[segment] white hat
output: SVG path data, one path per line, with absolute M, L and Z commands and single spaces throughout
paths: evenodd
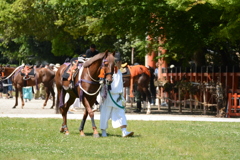
M 56 63 L 55 67 L 58 68 L 60 67 L 60 64 L 58 63 Z

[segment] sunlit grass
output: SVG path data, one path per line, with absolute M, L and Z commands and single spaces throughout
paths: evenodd
M 200 160 L 205 159 L 240 159 L 239 145 L 240 143 L 240 123 L 212 122 L 201 122 L 147 121 L 128 121 L 128 130 L 135 132 L 134 137 L 122 138 L 120 129 L 113 129 L 109 121 L 108 137 L 92 138 L 91 122 L 87 121 L 85 128 L 86 137 L 80 137 L 78 129 L 80 124 L 80 120 L 68 120 L 68 126 L 71 134 L 67 136 L 58 132 L 62 122 L 62 119 L 36 119 L 14 118 L 0 118 L 1 135 L 0 152 L 1 159 L 11 159 L 15 160 L 30 159 L 38 160 L 42 159 L 46 160 L 61 159 L 127 159 L 131 160 L 134 159 L 194 159 Z M 98 127 L 100 121 L 96 121 Z

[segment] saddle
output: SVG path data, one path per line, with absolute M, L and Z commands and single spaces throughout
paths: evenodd
M 74 84 L 73 85 L 74 79 L 76 76 L 78 72 L 79 71 L 78 66 L 81 65 L 89 59 L 84 57 L 79 57 L 77 58 L 72 58 L 70 62 L 71 63 L 66 63 L 64 64 L 68 66 L 67 67 L 64 72 L 62 76 L 63 80 L 63 88 L 66 90 L 70 89 L 68 88 L 73 88 Z
M 76 60 L 75 60 L 70 63 L 64 63 L 68 66 L 67 67 L 64 72 L 62 76 L 63 80 L 63 87 L 65 90 L 69 90 L 68 89 L 73 87 L 74 85 L 72 84 L 78 72 L 78 68 L 79 62 Z
M 33 66 L 27 65 L 25 65 L 21 71 L 21 76 L 23 76 L 23 80 L 27 80 L 31 78 L 35 77 L 35 68 L 34 70 Z

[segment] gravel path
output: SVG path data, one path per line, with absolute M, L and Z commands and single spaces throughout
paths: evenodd
M 55 113 L 55 109 L 50 109 L 52 102 L 53 101 L 49 100 L 47 105 L 44 110 L 42 108 L 44 101 L 42 100 L 33 100 L 26 102 L 24 107 L 22 110 L 21 105 L 18 105 L 16 109 L 12 109 L 15 103 L 15 99 L 0 99 L 0 117 L 5 117 L 32 118 L 62 118 L 61 114 L 57 114 Z M 157 111 L 157 107 L 155 105 L 152 109 L 152 113 L 149 115 L 144 114 L 146 113 L 135 113 L 133 112 L 134 108 L 131 108 L 128 104 L 126 114 L 128 120 L 140 120 L 157 121 L 161 121 L 165 120 L 170 121 L 201 121 L 222 122 L 240 122 L 240 118 L 218 118 L 212 115 L 191 115 L 187 114 L 179 115 L 177 112 L 172 114 L 167 114 L 165 110 Z M 83 108 L 78 108 L 77 111 L 71 112 L 68 113 L 68 119 L 81 119 L 83 114 Z M 99 117 L 99 112 L 95 112 L 95 119 L 99 120 L 100 116 Z M 19 102 L 21 102 L 20 100 L 19 98 Z

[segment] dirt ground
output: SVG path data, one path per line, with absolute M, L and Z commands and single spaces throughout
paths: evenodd
M 186 121 L 205 121 L 228 122 L 240 122 L 240 118 L 237 117 L 233 118 L 220 118 L 216 117 L 214 112 L 209 111 L 206 115 L 202 115 L 202 110 L 196 110 L 192 113 L 189 112 L 189 108 L 184 108 L 181 114 L 179 114 L 179 108 L 171 107 L 172 111 L 169 115 L 166 106 L 161 106 L 159 111 L 157 106 L 151 106 L 151 114 L 146 114 L 146 111 L 139 113 L 134 112 L 136 109 L 136 105 L 134 102 L 132 108 L 130 104 L 131 103 L 127 103 L 126 111 L 126 115 L 128 120 L 163 120 Z M 56 114 L 56 109 L 50 109 L 52 105 L 52 100 L 49 100 L 46 107 L 43 109 L 44 100 L 37 100 L 33 99 L 30 101 L 25 102 L 25 106 L 21 109 L 21 102 L 19 98 L 19 105 L 15 109 L 11 108 L 15 105 L 15 98 L 6 99 L 0 98 L 0 117 L 9 117 L 32 118 L 62 118 L 61 114 Z M 68 119 L 81 119 L 83 114 L 84 109 L 82 105 L 82 108 L 76 108 L 76 111 L 68 111 Z M 101 112 L 97 111 L 93 114 L 95 119 L 100 119 L 100 113 Z
M 32 99 L 30 102 L 28 99 L 26 103 L 25 101 L 25 105 L 22 110 L 21 103 L 20 97 L 18 100 L 18 106 L 14 109 L 12 109 L 15 103 L 15 98 L 5 99 L 1 98 L 3 99 L 0 99 L 0 114 L 56 114 L 55 107 L 53 108 L 55 109 L 50 109 L 53 102 L 52 100 L 48 100 L 47 106 L 45 106 L 43 110 L 42 106 L 43 107 L 44 100 L 38 100 Z M 179 108 L 173 107 L 171 107 L 171 111 L 173 111 L 169 114 L 168 113 L 168 108 L 165 106 L 160 106 L 160 110 L 159 110 L 157 105 L 153 106 L 151 106 L 151 113 L 149 114 L 157 115 L 184 115 L 201 116 L 214 117 L 215 113 L 209 111 L 207 115 L 202 115 L 202 110 L 196 110 L 192 113 L 191 114 L 189 108 L 184 108 L 181 114 L 179 114 Z M 126 114 L 139 114 L 144 115 L 147 113 L 145 112 L 138 113 L 134 112 L 136 109 L 136 105 L 134 102 L 132 108 L 130 103 L 127 103 Z M 82 113 L 84 109 L 85 108 L 74 108 L 77 110 L 73 112 L 76 113 Z

